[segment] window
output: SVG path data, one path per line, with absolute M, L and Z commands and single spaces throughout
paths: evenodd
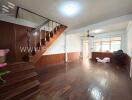
M 105 38 L 99 39 L 95 39 L 94 44 L 94 51 L 105 52 L 111 52 L 116 51 L 120 49 L 121 49 L 121 37 L 114 37 L 110 38 Z
M 94 42 L 94 47 L 95 51 L 100 51 L 101 49 L 101 41 L 100 40 L 96 40 L 96 42 Z
M 120 49 L 121 49 L 121 37 L 113 37 L 115 38 L 111 38 L 111 52 L 116 51 Z
M 102 44 L 102 50 L 103 52 L 108 51 L 109 53 L 110 49 L 110 43 L 108 42 L 103 41 Z
M 102 50 L 101 51 L 105 52 L 106 51 L 110 51 L 110 39 L 108 38 L 103 38 L 102 41 Z

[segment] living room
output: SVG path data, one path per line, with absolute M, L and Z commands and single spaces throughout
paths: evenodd
M 132 38 L 132 1 L 130 0 L 59 0 L 1 0 L 0 3 L 0 91 L 0 96 L 1 100 L 132 100 L 132 62 Z

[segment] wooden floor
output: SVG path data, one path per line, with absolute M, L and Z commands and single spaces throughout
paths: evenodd
M 38 69 L 38 74 L 39 72 L 41 84 L 40 93 L 35 100 L 132 100 L 132 80 L 130 80 L 128 73 L 123 69 L 121 69 L 117 66 L 109 65 L 111 64 L 106 64 L 94 63 L 87 60 L 83 60 L 85 61 L 81 61 L 64 64 L 60 64 L 51 66 L 47 66 Z

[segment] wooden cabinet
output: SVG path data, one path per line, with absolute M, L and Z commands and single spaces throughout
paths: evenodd
M 95 61 L 96 61 L 96 57 L 100 57 L 98 58 L 102 59 L 106 57 L 108 57 L 112 59 L 112 53 L 108 52 L 92 52 L 92 60 Z

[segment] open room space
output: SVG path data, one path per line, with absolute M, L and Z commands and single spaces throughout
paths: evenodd
M 132 0 L 0 0 L 0 100 L 132 100 Z
M 72 62 L 65 64 L 60 64 L 54 65 L 51 67 L 46 67 L 37 72 L 40 73 L 41 86 L 41 91 L 38 97 L 36 98 L 39 100 L 84 100 L 131 100 L 132 98 L 131 94 L 132 90 L 131 81 L 127 73 L 124 69 L 118 67 L 110 64 L 104 64 L 89 62 L 85 60 L 82 62 Z

